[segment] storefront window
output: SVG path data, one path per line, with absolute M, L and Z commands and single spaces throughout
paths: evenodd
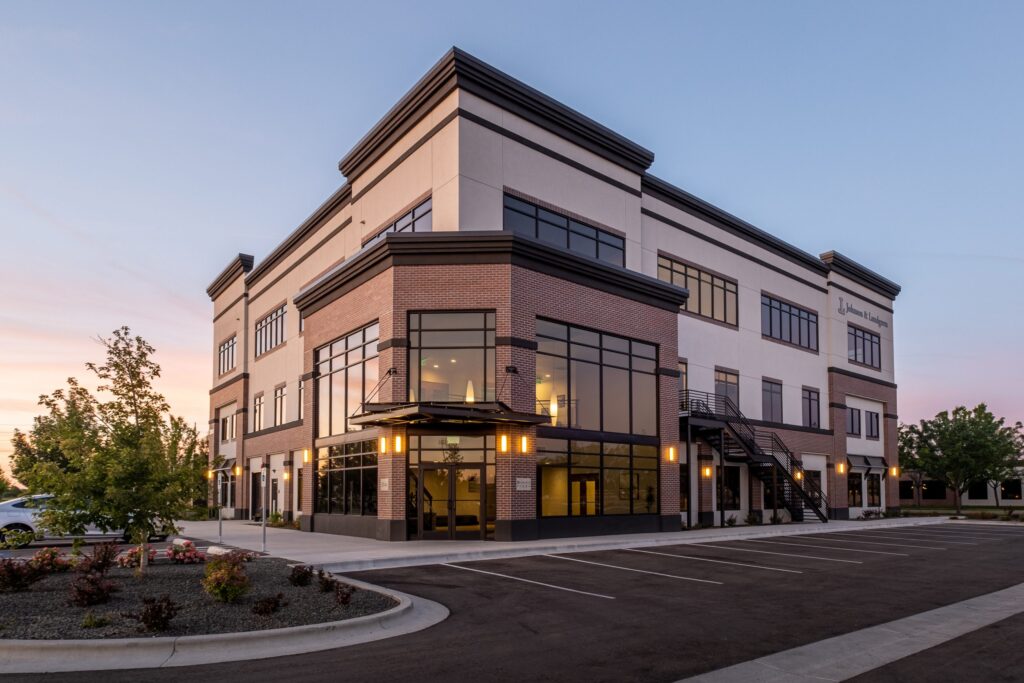
M 360 426 L 348 423 L 349 418 L 361 412 L 363 402 L 370 398 L 380 379 L 378 352 L 379 325 L 374 323 L 322 347 L 316 350 L 315 358 L 318 375 L 316 380 L 318 408 L 317 419 L 317 435 L 323 437 L 359 430 Z
M 879 507 L 881 504 L 881 474 L 872 473 L 867 475 L 866 479 L 867 491 L 867 505 L 870 507 Z
M 377 453 L 375 440 L 367 440 L 319 449 L 317 457 L 316 479 L 316 512 L 326 514 L 377 515 Z
M 470 403 L 495 400 L 495 314 L 491 312 L 440 312 L 436 313 L 411 313 L 409 319 L 410 340 L 409 361 L 409 401 L 414 402 L 437 402 Z
M 542 438 L 537 440 L 537 448 L 539 509 L 541 517 L 648 514 L 658 514 L 658 446 L 636 445 L 608 442 L 572 441 Z
M 718 510 L 740 510 L 741 504 L 740 467 L 736 466 L 717 467 L 717 491 L 722 492 L 718 501 Z
M 863 507 L 862 474 L 850 472 L 847 477 L 848 491 L 848 507 Z

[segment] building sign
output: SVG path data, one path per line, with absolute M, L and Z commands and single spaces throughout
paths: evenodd
M 528 492 L 532 490 L 532 482 L 530 478 L 526 477 L 517 477 L 516 480 L 516 491 L 521 492 Z
M 844 300 L 844 297 L 839 296 L 838 314 L 843 315 L 854 315 L 859 317 L 882 328 L 888 328 L 889 324 L 885 321 L 881 319 L 876 315 L 868 311 L 859 309 Z
M 389 491 L 389 486 L 390 482 L 389 478 L 381 478 L 379 481 L 379 487 L 380 491 L 385 492 Z

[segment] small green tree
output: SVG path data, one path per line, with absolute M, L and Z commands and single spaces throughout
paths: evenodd
M 943 481 L 954 493 L 957 514 L 961 512 L 961 498 L 972 482 L 989 479 L 1019 457 L 1021 444 L 1021 425 L 1006 426 L 1003 418 L 996 418 L 983 403 L 973 408 L 957 407 L 951 413 L 943 411 L 930 420 L 922 420 L 906 438 L 912 446 L 912 458 L 915 466 L 930 477 Z
M 898 428 L 898 450 L 899 464 L 903 471 L 912 481 L 915 505 L 921 507 L 921 486 L 924 474 L 917 450 L 917 445 L 920 432 L 916 425 L 909 425 L 901 423 Z
M 15 440 L 21 441 L 23 458 L 16 475 L 33 491 L 54 496 L 41 515 L 41 526 L 57 534 L 82 535 L 90 524 L 105 532 L 121 531 L 140 548 L 140 574 L 145 572 L 147 554 L 143 547 L 151 536 L 176 532 L 175 521 L 182 517 L 196 490 L 203 487 L 203 472 L 206 466 L 205 446 L 196 429 L 170 413 L 166 400 L 153 387 L 154 380 L 160 376 L 160 368 L 151 358 L 155 350 L 143 338 L 133 335 L 124 326 L 102 341 L 106 350 L 106 363 L 86 365 L 102 381 L 98 391 L 109 393 L 112 399 L 102 402 L 71 379 L 67 392 L 58 391 L 39 402 L 50 411 L 37 419 L 31 436 L 16 435 Z
M 18 490 L 16 488 L 9 479 L 4 471 L 0 468 L 0 500 L 3 500 L 11 496 L 11 495 Z

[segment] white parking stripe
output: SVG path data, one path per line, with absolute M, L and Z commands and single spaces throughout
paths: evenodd
M 748 539 L 749 542 L 753 542 L 780 545 L 784 545 L 815 548 L 849 552 L 855 552 L 909 557 L 909 554 L 884 551 L 871 550 L 856 548 L 855 549 L 825 546 L 810 544 L 776 541 L 758 540 Z
M 776 552 L 733 547 L 704 544 L 698 544 L 697 547 L 710 548 L 743 552 L 747 552 L 801 558 L 844 563 L 863 564 L 861 561 L 839 559 L 799 554 Z
M 684 559 L 737 566 L 749 568 L 780 572 L 802 574 L 802 571 L 775 567 L 770 567 L 746 563 L 734 562 L 701 557 L 689 555 L 680 555 L 672 553 L 659 552 L 639 549 L 626 548 L 627 551 L 669 557 Z
M 605 599 L 614 600 L 615 597 L 545 583 L 520 577 L 497 573 L 474 568 L 445 563 L 441 563 L 442 566 L 489 575 L 532 584 L 565 591 Z
M 722 582 L 683 576 L 667 574 L 651 571 L 631 568 L 568 557 L 546 554 L 544 557 L 576 562 L 598 566 L 651 575 L 681 580 L 719 585 L 723 585 Z
M 920 549 L 939 550 L 947 550 L 946 548 L 933 546 L 926 546 L 903 543 L 889 543 L 874 541 L 868 541 L 852 540 L 844 538 L 835 538 L 836 533 L 830 533 L 830 534 L 813 537 L 808 537 L 812 539 L 810 540 L 840 543 L 851 543 L 861 545 L 865 544 L 870 545 Z
M 915 528 L 914 533 L 920 533 L 927 532 L 935 536 L 967 537 L 991 540 L 1014 536 L 1024 537 L 1021 532 L 1009 532 L 1005 533 L 1001 532 L 975 531 L 974 530 L 964 531 L 942 527 L 943 528 Z
M 915 541 L 927 541 L 934 540 L 928 537 L 890 534 L 878 534 L 868 531 L 856 531 L 854 532 L 832 532 L 833 534 L 846 536 L 855 535 L 858 537 L 878 538 L 901 539 Z M 976 545 L 978 543 L 958 541 L 944 541 L 942 542 L 953 545 Z

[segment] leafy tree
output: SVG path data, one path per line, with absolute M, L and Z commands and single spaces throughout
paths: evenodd
M 8 497 L 18 490 L 9 479 L 4 471 L 0 468 L 0 501 Z
M 100 380 L 99 392 L 111 395 L 110 400 L 101 401 L 71 379 L 67 392 L 57 391 L 39 402 L 50 411 L 37 419 L 30 437 L 16 435 L 15 440 L 20 456 L 17 477 L 33 491 L 54 496 L 41 515 L 41 525 L 57 534 L 82 535 L 90 524 L 107 533 L 123 530 L 127 538 L 140 546 L 140 573 L 146 571 L 144 545 L 151 536 L 177 532 L 173 522 L 182 517 L 198 489 L 204 491 L 203 472 L 206 466 L 205 440 L 181 418 L 171 415 L 166 400 L 153 387 L 154 380 L 160 376 L 160 367 L 151 359 L 155 349 L 124 326 L 107 339 L 100 339 L 106 350 L 106 363 L 86 365 Z
M 906 435 L 901 431 L 901 462 L 906 448 L 908 452 L 905 466 L 924 473 L 930 477 L 944 482 L 946 486 L 954 491 L 957 514 L 961 511 L 961 498 L 973 481 L 989 481 L 995 475 L 1000 477 L 1007 467 L 1015 466 L 1020 458 L 1022 439 L 1021 423 L 1006 427 L 1004 418 L 996 418 L 983 403 L 974 408 L 958 407 L 951 412 L 943 411 L 930 420 L 922 420 L 918 425 L 908 427 Z
M 921 507 L 921 486 L 924 474 L 920 460 L 917 453 L 917 444 L 919 432 L 917 425 L 900 424 L 898 430 L 898 453 L 900 466 L 905 474 L 909 476 L 913 485 L 915 505 Z

